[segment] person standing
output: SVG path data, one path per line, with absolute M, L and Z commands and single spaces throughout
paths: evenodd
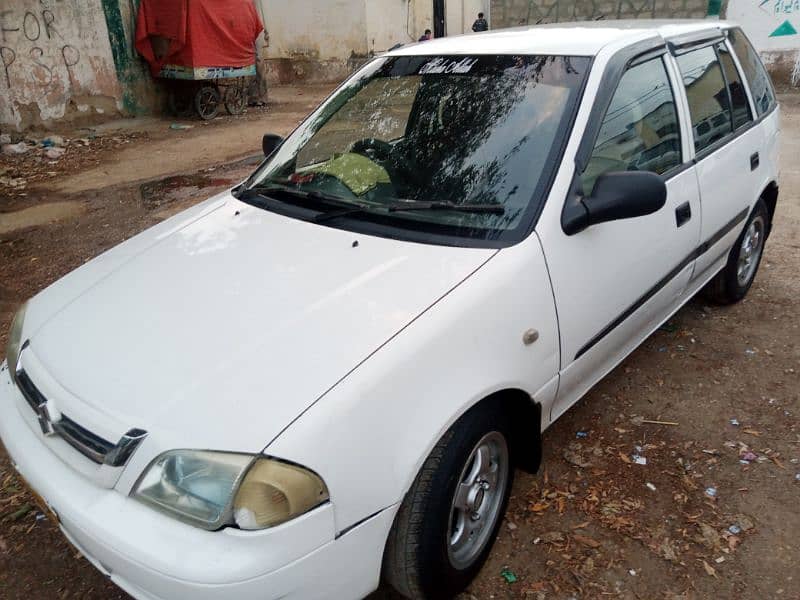
M 423 36 L 420 37 L 418 41 L 420 42 L 429 41 L 433 38 L 431 29 L 426 29 L 423 35 Z
M 484 17 L 484 12 L 479 12 L 478 17 L 475 21 L 472 26 L 472 32 L 484 32 L 489 30 L 489 26 L 487 21 Z

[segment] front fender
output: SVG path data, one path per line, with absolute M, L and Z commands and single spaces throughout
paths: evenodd
M 473 405 L 499 391 L 513 389 L 525 392 L 541 404 L 542 415 L 548 415 L 555 395 L 559 360 L 559 341 L 555 307 L 543 254 L 537 237 L 533 235 L 523 243 L 501 251 L 482 268 L 406 327 L 316 402 L 265 450 L 268 454 L 305 465 L 320 474 L 327 483 L 335 510 L 338 533 L 364 518 L 402 500 L 427 455 L 446 430 Z M 538 330 L 538 340 L 526 346 L 522 335 L 530 329 Z M 530 427 L 536 430 L 536 419 L 532 417 Z M 548 423 L 538 424 L 542 430 Z

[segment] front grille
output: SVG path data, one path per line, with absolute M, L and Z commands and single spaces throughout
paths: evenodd
M 58 435 L 79 452 L 94 462 L 100 464 L 104 463 L 107 455 L 117 448 L 114 444 L 94 434 L 62 414 L 60 421 L 50 423 L 54 433 Z M 47 398 L 42 394 L 30 379 L 25 371 L 21 369 L 15 373 L 16 382 L 23 396 L 40 419 L 42 419 L 43 405 L 47 403 Z
M 62 418 L 57 423 L 53 423 L 53 427 L 55 432 L 74 448 L 98 464 L 103 464 L 107 455 L 114 449 L 114 444 L 92 433 L 70 419 L 66 416 L 62 414 Z
M 46 399 L 36 387 L 30 379 L 25 371 L 20 369 L 15 372 L 15 380 L 23 396 L 34 411 L 38 413 L 40 405 L 46 403 Z

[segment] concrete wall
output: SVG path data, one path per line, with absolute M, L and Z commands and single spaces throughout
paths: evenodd
M 447 35 L 458 35 L 472 32 L 471 28 L 479 12 L 483 12 L 488 19 L 490 15 L 490 0 L 449 0 L 446 4 L 446 29 Z
M 0 125 L 19 130 L 60 120 L 120 112 L 131 114 L 159 112 L 163 105 L 163 85 L 151 79 L 146 66 L 132 47 L 139 0 L 0 0 Z M 415 41 L 433 22 L 433 0 L 253 0 L 265 23 L 269 35 L 258 39 L 260 82 L 274 83 L 340 81 L 371 56 L 397 44 Z M 700 18 L 720 14 L 740 23 L 765 58 L 776 82 L 800 85 L 800 0 L 446 0 L 447 35 L 469 33 L 477 12 L 486 12 L 492 29 L 535 23 L 604 18 Z
M 316 0 L 255 0 L 269 35 L 269 45 L 262 45 L 260 56 L 266 63 L 266 75 L 271 82 L 311 81 L 336 81 L 347 75 L 359 58 L 365 57 L 368 52 L 365 0 L 330 0 L 323 2 Z
M 414 27 L 413 32 L 415 41 L 421 37 L 426 29 L 433 29 L 433 0 L 411 0 L 410 3 L 413 17 Z M 385 0 L 378 0 L 379 2 Z
M 380 53 L 398 44 L 414 43 L 428 28 L 433 29 L 433 0 L 331 0 L 323 2 L 311 0 L 297 0 L 289 4 L 282 0 L 255 0 L 269 35 L 268 43 L 260 42 L 259 55 L 264 64 L 263 71 L 270 83 L 285 83 L 297 81 L 336 81 L 347 75 L 370 55 Z M 446 4 L 446 27 L 449 36 L 469 32 L 478 12 L 489 13 L 490 0 L 448 0 Z
M 795 86 L 800 85 L 800 0 L 729 0 L 727 18 L 739 22 L 756 48 L 760 52 L 772 74 L 774 80 L 780 83 L 788 83 Z
M 286 83 L 298 81 L 337 81 L 349 74 L 370 55 L 382 52 L 399 43 L 404 44 L 416 41 L 427 28 L 432 28 L 433 14 L 433 0 L 297 0 L 288 4 L 285 0 L 254 0 L 268 31 L 268 42 L 259 41 L 259 53 L 265 78 L 271 83 Z M 463 0 L 465 4 L 483 3 L 489 0 Z M 461 30 L 460 21 L 454 28 Z
M 366 0 L 366 31 L 368 50 L 374 53 L 384 51 L 399 43 L 405 44 L 417 40 L 422 32 L 418 33 L 415 26 L 414 3 L 407 0 Z
M 98 111 L 103 113 L 117 111 L 120 93 L 105 20 L 100 0 L 67 1 L 63 0 L 3 0 L 0 4 L 0 124 L 19 130 L 26 127 L 46 124 L 51 121 Z
M 148 64 L 137 52 L 134 47 L 139 0 L 102 0 L 110 41 L 118 78 L 122 93 L 121 103 L 124 112 L 128 114 L 146 114 L 160 111 L 165 103 L 165 85 L 161 82 L 155 82 L 151 76 Z
M 721 0 L 491 0 L 491 8 L 492 28 L 512 27 L 520 25 L 581 20 L 633 18 L 704 18 L 710 13 L 719 15 Z
M 368 47 L 370 52 L 376 53 L 384 51 L 399 43 L 416 42 L 426 29 L 433 29 L 433 0 L 366 0 L 366 18 Z M 457 35 L 471 32 L 471 27 L 479 12 L 489 13 L 489 0 L 450 0 L 445 3 L 446 15 L 446 35 Z

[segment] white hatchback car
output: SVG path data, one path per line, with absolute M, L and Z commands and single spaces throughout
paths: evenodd
M 508 498 L 514 467 L 537 470 L 542 432 L 702 287 L 721 303 L 742 299 L 755 277 L 778 198 L 778 110 L 767 72 L 741 30 L 725 22 L 655 23 L 640 21 L 533 28 L 439 40 L 403 48 L 373 60 L 340 87 L 287 140 L 265 136 L 267 159 L 248 181 L 112 249 L 36 295 L 16 317 L 0 379 L 0 435 L 19 472 L 52 510 L 64 533 L 99 570 L 140 599 L 357 598 L 374 590 L 382 577 L 408 598 L 449 597 L 467 585 L 488 554 Z

